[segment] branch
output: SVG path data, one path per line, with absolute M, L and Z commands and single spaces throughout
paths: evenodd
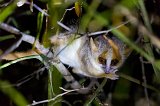
M 140 58 L 142 70 L 142 76 L 144 83 L 144 91 L 147 103 L 148 106 L 150 106 L 150 100 L 149 102 L 148 92 L 146 86 L 147 86 L 147 82 L 145 74 L 145 69 L 143 59 L 141 56 Z
M 28 43 L 33 44 L 35 40 L 36 39 L 32 36 L 24 33 L 20 31 L 16 28 L 4 23 L 0 23 L 0 28 L 8 32 L 12 33 L 16 35 L 22 35 L 22 37 L 15 43 L 9 48 L 1 55 L 0 54 L 0 59 L 2 59 L 2 57 L 8 54 L 13 51 L 17 48 L 18 48 L 22 41 L 24 41 Z M 45 55 L 49 52 L 49 49 L 47 48 L 43 48 L 45 47 L 38 42 L 40 41 L 36 41 L 36 44 L 35 45 L 39 52 Z
M 14 50 L 20 45 L 22 41 L 24 41 L 28 43 L 33 44 L 35 40 L 35 38 L 33 36 L 29 35 L 26 34 L 22 32 L 17 29 L 16 28 L 4 23 L 0 23 L 0 28 L 4 30 L 14 34 L 17 35 L 21 34 L 22 35 L 21 39 L 17 42 L 15 43 L 17 44 L 12 45 L 11 48 L 7 49 L 7 51 L 3 54 L 0 56 L 1 59 L 4 55 L 6 55 Z M 55 58 L 51 61 L 45 61 L 43 62 L 47 69 L 49 70 L 50 65 L 54 65 L 60 72 L 68 82 L 72 82 L 71 85 L 71 86 L 73 89 L 78 88 L 84 88 L 80 85 L 79 82 L 74 79 L 74 78 L 62 63 L 58 63 L 54 61 L 55 59 Z M 40 41 L 36 41 L 35 46 L 40 53 L 48 57 L 53 57 L 53 54 L 50 52 L 49 51 L 49 49 L 47 48 L 43 48 L 45 47 L 38 42 Z M 84 89 L 83 90 L 79 90 L 81 94 L 82 93 L 87 93 L 88 91 L 87 89 L 86 91 L 87 87 L 84 91 Z M 49 54 L 47 53 L 51 53 Z
M 33 103 L 28 105 L 29 106 L 33 106 L 38 105 L 43 103 L 47 103 L 53 101 L 54 101 L 58 98 L 63 96 L 64 95 L 68 94 L 68 93 L 81 90 L 82 89 L 79 89 L 67 90 L 61 87 L 59 88 L 65 92 L 58 95 L 51 99 L 44 100 L 36 102 L 37 101 L 33 101 Z
M 85 88 L 80 85 L 78 81 L 75 80 L 75 79 L 71 74 L 62 63 L 58 63 L 54 62 L 52 64 L 56 67 L 66 80 L 67 82 L 71 82 L 70 87 L 71 85 L 71 88 L 75 89 L 79 89 L 78 92 L 82 94 L 84 94 L 88 93 L 91 87 L 89 86 Z

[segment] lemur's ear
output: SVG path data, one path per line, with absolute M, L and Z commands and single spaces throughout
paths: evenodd
M 108 42 L 111 47 L 113 51 L 113 57 L 111 58 L 115 58 L 119 60 L 121 59 L 121 56 L 120 51 L 118 46 L 113 40 L 108 38 L 105 36 L 103 36 Z
M 95 43 L 94 42 L 92 36 L 90 39 L 90 44 L 92 52 L 97 52 L 98 50 L 98 49 Z

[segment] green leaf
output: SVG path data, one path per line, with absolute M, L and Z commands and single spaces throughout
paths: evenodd
M 59 87 L 63 86 L 62 85 L 62 76 L 60 72 L 53 66 L 51 66 L 49 72 L 48 87 L 48 99 L 50 99 L 56 96 L 57 95 L 62 93 L 62 91 Z M 56 105 L 55 103 L 54 106 L 61 106 L 62 105 L 61 102 L 57 102 Z M 54 103 L 56 102 L 54 101 L 52 102 L 50 102 L 49 101 L 48 106 L 53 106 L 53 104 Z M 58 99 L 58 100 L 62 98 L 61 97 L 59 98 Z M 55 100 L 57 101 L 57 99 Z
M 9 15 L 13 13 L 17 6 L 17 1 L 19 0 L 14 0 L 11 4 L 3 9 L 0 10 L 0 22 L 3 22 Z
M 10 85 L 12 84 L 7 83 L 9 82 L 3 81 L 0 80 L 0 90 L 5 94 L 18 106 L 26 106 L 28 104 L 26 100 L 23 95 L 14 88 Z
M 137 6 L 138 2 L 138 0 L 122 0 L 120 4 L 130 9 L 132 9 Z
M 0 36 L 0 42 L 8 39 L 15 38 L 15 36 L 13 35 L 6 35 L 4 36 Z
M 37 35 L 33 45 L 33 48 L 32 49 L 36 48 L 35 47 L 36 41 L 39 40 L 40 35 L 42 27 L 44 15 L 43 13 L 39 12 L 37 19 Z
M 112 31 L 114 35 L 118 37 L 120 39 L 130 47 L 135 50 L 139 53 L 150 62 L 153 63 L 154 59 L 151 55 L 147 54 L 144 50 L 139 47 L 133 42 L 130 40 L 122 33 L 116 29 L 113 29 Z
M 28 56 L 20 58 L 17 59 L 2 65 L 1 67 L 0 65 L 0 70 L 7 67 L 20 61 L 26 60 L 29 59 L 34 59 L 35 58 L 41 61 L 42 61 L 42 58 L 38 55 L 34 55 L 32 56 Z
M 84 5 L 87 7 L 83 7 L 86 9 L 87 13 L 83 16 L 81 20 L 80 29 L 82 29 L 84 31 L 87 29 L 88 25 L 92 18 L 93 17 L 95 16 L 96 10 L 101 2 L 98 0 L 93 0 L 91 4 L 89 5 L 91 6 L 87 6 L 87 4 Z

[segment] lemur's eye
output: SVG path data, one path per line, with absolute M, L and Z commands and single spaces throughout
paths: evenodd
M 106 65 L 106 59 L 107 51 L 103 51 L 98 57 L 98 62 L 101 64 Z
M 111 62 L 111 66 L 114 66 L 118 64 L 119 60 L 115 59 L 112 59 Z
M 106 63 L 106 59 L 102 58 L 104 57 L 99 56 L 98 59 L 99 63 L 105 65 Z

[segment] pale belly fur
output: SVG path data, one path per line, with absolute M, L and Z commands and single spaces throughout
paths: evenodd
M 67 45 L 67 47 L 61 51 L 59 55 L 58 56 L 58 57 L 62 63 L 66 64 L 72 67 L 76 68 L 80 67 L 80 61 L 78 60 L 80 60 L 78 56 L 78 51 L 81 46 L 82 42 L 82 40 L 80 39 L 76 39 L 76 40 L 71 43 L 72 44 Z

